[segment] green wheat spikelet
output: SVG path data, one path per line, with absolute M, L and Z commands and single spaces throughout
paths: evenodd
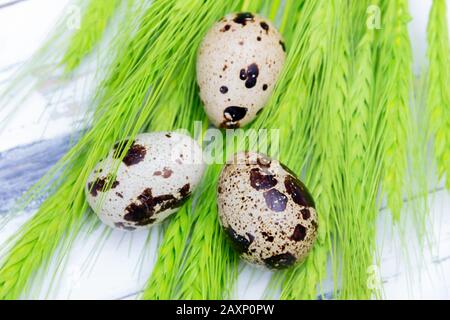
M 295 63 L 297 70 L 291 81 L 299 88 L 288 91 L 281 101 L 282 104 L 292 105 L 296 106 L 296 117 L 291 128 L 292 133 L 281 147 L 282 159 L 293 171 L 300 173 L 307 166 L 316 142 L 315 136 L 319 126 L 322 110 L 318 110 L 322 105 L 319 98 L 324 84 L 324 78 L 320 76 L 321 70 L 326 69 L 327 63 L 325 59 L 329 51 L 329 31 L 326 24 L 329 20 L 328 1 L 305 1 L 299 17 L 296 38 L 301 40 L 298 46 L 298 59 Z M 281 287 L 281 299 L 315 299 L 317 295 L 317 286 L 326 275 L 326 265 L 328 250 L 327 230 L 328 226 L 326 212 L 319 212 L 319 235 L 315 247 L 306 260 L 293 270 L 276 274 L 272 278 L 271 287 Z M 310 178 L 305 177 L 305 181 L 316 200 L 321 190 L 314 187 Z
M 175 216 L 170 222 L 170 226 L 165 231 L 163 244 L 158 251 L 158 259 L 154 267 L 153 273 L 146 286 L 147 288 L 143 294 L 142 298 L 146 300 L 154 299 L 159 300 L 170 299 L 173 292 L 177 284 L 173 275 L 178 273 L 178 271 L 181 267 L 181 261 L 183 249 L 188 239 L 189 233 L 191 226 L 191 218 L 187 211 L 190 206 L 192 206 L 192 201 L 189 201 Z M 159 267 L 162 264 L 164 268 Z M 166 244 L 170 242 L 170 246 Z
M 429 123 L 430 133 L 434 138 L 434 151 L 438 169 L 439 178 L 443 178 L 446 174 L 446 185 L 450 190 L 450 93 L 449 89 L 450 77 L 450 50 L 447 20 L 447 10 L 445 0 L 434 0 L 432 6 L 429 19 L 428 30 L 428 57 L 429 61 L 427 105 L 430 115 Z
M 329 246 L 328 240 L 330 236 L 327 232 L 339 232 L 339 226 L 336 222 L 342 212 L 342 201 L 335 201 L 343 197 L 342 173 L 345 164 L 342 150 L 344 143 L 344 122 L 349 92 L 348 84 L 349 72 L 349 42 L 347 38 L 348 26 L 348 20 L 345 10 L 344 2 L 335 1 L 326 10 L 330 20 L 327 33 L 329 46 L 327 55 L 324 60 L 325 72 L 323 80 L 323 90 L 317 102 L 322 110 L 316 110 L 323 115 L 318 123 L 315 145 L 313 151 L 311 165 L 308 169 L 308 183 L 316 199 L 318 214 L 323 216 L 319 219 L 319 230 L 322 226 L 324 230 L 320 231 L 319 237 L 324 237 L 321 245 Z M 335 21 L 343 22 L 337 27 Z M 332 254 L 332 259 L 338 258 Z M 316 258 L 321 258 L 323 263 L 324 256 Z
M 342 120 L 345 100 L 348 95 L 348 89 L 345 81 L 348 71 L 348 44 L 342 36 L 346 30 L 345 23 L 342 28 L 336 28 L 335 20 L 345 21 L 346 17 L 342 10 L 343 2 L 335 2 L 319 1 L 315 10 L 315 16 L 321 15 L 321 19 L 312 21 L 317 25 L 313 30 L 322 30 L 317 34 L 322 34 L 320 41 L 323 41 L 323 59 L 317 61 L 318 66 L 312 71 L 318 73 L 313 79 L 308 73 L 308 91 L 313 93 L 308 104 L 309 121 L 314 124 L 311 130 L 310 140 L 306 146 L 310 148 L 309 155 L 310 159 L 304 163 L 307 172 L 305 181 L 316 202 L 319 219 L 319 232 L 317 241 L 313 250 L 304 262 L 294 269 L 286 272 L 282 285 L 281 299 L 313 299 L 317 297 L 318 286 L 326 274 L 327 255 L 331 248 L 329 232 L 332 225 L 332 218 L 336 210 L 335 193 L 341 189 L 338 176 L 341 164 L 339 156 L 342 145 Z M 314 34 L 312 39 L 317 39 Z M 299 158 L 304 153 L 299 153 Z M 310 59 L 307 55 L 304 59 Z
M 412 55 L 410 42 L 407 25 L 410 20 L 408 9 L 408 1 L 404 0 L 396 0 L 394 1 L 384 1 L 384 46 L 389 50 L 390 60 L 385 62 L 386 79 L 384 96 L 386 112 L 386 127 L 383 129 L 386 131 L 383 187 L 388 199 L 388 205 L 392 212 L 394 220 L 398 221 L 403 204 L 403 191 L 407 161 L 407 136 L 410 120 L 410 94 L 413 76 L 412 71 Z
M 374 263 L 375 243 L 374 231 L 376 223 L 375 217 L 377 212 L 376 201 L 376 193 L 370 194 L 371 189 L 378 189 L 379 179 L 372 179 L 372 175 L 377 173 L 376 167 L 380 166 L 374 153 L 376 149 L 369 141 L 370 134 L 372 99 L 374 92 L 374 62 L 373 55 L 374 35 L 375 31 L 366 27 L 365 33 L 351 53 L 353 63 L 351 75 L 349 80 L 350 92 L 345 120 L 346 124 L 344 149 L 345 161 L 343 172 L 344 185 L 343 206 L 341 214 L 336 218 L 339 227 L 337 232 L 341 250 L 340 254 L 341 258 L 340 268 L 342 276 L 339 297 L 345 299 L 366 299 L 371 298 L 372 292 L 368 285 L 368 268 Z
M 237 278 L 237 265 L 238 261 L 237 257 L 228 244 L 220 229 L 215 201 L 216 186 L 221 169 L 221 165 L 210 165 L 204 177 L 207 185 L 202 195 L 208 197 L 198 202 L 196 206 L 195 210 L 203 214 L 195 214 L 195 226 L 192 231 L 192 236 L 190 240 L 191 245 L 187 248 L 186 257 L 179 275 L 180 285 L 172 297 L 178 299 L 222 299 L 231 298 L 231 293 L 235 282 Z

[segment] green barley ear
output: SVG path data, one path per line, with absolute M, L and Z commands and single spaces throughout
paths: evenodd
M 178 274 L 182 261 L 182 255 L 184 247 L 188 239 L 190 232 L 192 220 L 189 214 L 189 209 L 192 205 L 192 201 L 188 201 L 172 219 L 168 228 L 165 230 L 163 242 L 158 251 L 158 257 L 153 270 L 152 275 L 148 281 L 144 292 L 142 298 L 146 300 L 166 300 L 171 299 L 177 284 L 175 275 Z M 164 268 L 160 267 L 163 264 Z
M 334 297 L 343 299 L 370 298 L 373 293 L 367 286 L 367 268 L 373 264 L 375 253 L 375 228 L 378 205 L 377 196 L 380 183 L 382 156 L 379 151 L 383 140 L 378 131 L 384 112 L 372 102 L 375 95 L 374 82 L 376 65 L 375 58 L 379 56 L 374 51 L 374 43 L 375 31 L 366 28 L 366 11 L 370 2 L 355 0 L 345 7 L 348 13 L 339 9 L 339 4 L 336 8 L 321 7 L 323 14 L 339 21 L 348 21 L 350 16 L 351 24 L 339 24 L 340 28 L 325 32 L 328 46 L 325 63 L 329 63 L 328 72 L 311 84 L 311 75 L 307 76 L 306 88 L 308 92 L 318 92 L 311 97 L 311 106 L 307 107 L 304 118 L 309 115 L 308 122 L 318 124 L 305 132 L 312 131 L 305 146 L 304 142 L 298 145 L 313 148 L 313 155 L 309 165 L 306 161 L 303 170 L 308 172 L 305 182 L 316 199 L 319 217 L 319 235 L 317 243 L 305 262 L 296 268 L 285 273 L 284 278 L 280 275 L 274 277 L 272 284 L 281 287 L 281 299 L 316 299 L 318 289 L 322 294 L 321 282 L 326 275 L 328 254 L 331 254 L 335 288 Z M 297 152 L 299 158 L 304 158 L 304 152 Z M 337 146 L 331 147 L 330 140 Z M 321 28 L 327 30 L 324 25 L 315 29 Z
M 61 199 L 69 199 L 72 197 L 70 188 L 60 188 L 57 192 L 48 199 L 41 207 L 36 215 L 22 227 L 12 240 L 14 240 L 14 244 L 10 249 L 6 256 L 2 261 L 2 265 L 0 271 L 0 300 L 14 300 L 26 296 L 30 289 L 30 280 L 34 278 L 37 270 L 36 266 L 48 267 L 49 261 L 49 257 L 59 246 L 62 256 L 67 252 L 68 246 L 73 240 L 73 233 L 80 229 L 82 219 L 77 219 L 86 209 L 86 204 L 83 196 L 77 196 L 73 203 L 77 210 L 73 212 L 67 212 L 71 215 L 67 217 L 61 209 L 65 209 Z M 68 183 L 76 183 L 77 176 L 71 173 L 67 178 Z M 61 246 L 60 241 L 64 239 L 66 245 Z
M 446 177 L 446 186 L 450 190 L 450 93 L 449 89 L 450 79 L 450 50 L 447 20 L 446 0 L 434 0 L 431 9 L 428 26 L 428 61 L 429 59 L 428 82 L 427 107 L 430 114 L 429 125 L 430 135 L 434 136 L 434 152 L 438 169 L 438 175 L 440 179 Z
M 339 291 L 335 291 L 340 299 L 368 299 L 374 296 L 378 296 L 378 288 L 373 288 L 368 285 L 368 271 L 375 262 L 375 252 L 376 246 L 375 229 L 378 213 L 377 191 L 380 185 L 382 163 L 378 151 L 377 132 L 373 130 L 378 120 L 377 114 L 373 107 L 373 97 L 375 93 L 375 70 L 374 48 L 375 30 L 368 28 L 364 25 L 364 34 L 351 50 L 352 64 L 349 80 L 350 89 L 347 112 L 345 114 L 344 144 L 343 148 L 345 161 L 343 168 L 343 190 L 341 196 L 344 200 L 336 219 L 336 236 L 340 249 L 335 259 L 335 275 L 340 271 L 341 278 Z M 365 13 L 365 9 L 355 6 L 354 10 L 360 13 Z
M 383 4 L 384 14 L 384 33 L 383 45 L 388 51 L 390 59 L 385 61 L 384 71 L 385 75 L 385 90 L 382 97 L 384 106 L 386 110 L 386 126 L 382 129 L 386 132 L 383 185 L 383 190 L 387 196 L 388 204 L 395 221 L 399 220 L 403 202 L 403 190 L 407 165 L 407 134 L 410 123 L 410 104 L 413 74 L 412 73 L 412 53 L 408 30 L 408 24 L 411 19 L 408 10 L 408 0 L 384 0 Z
M 340 259 L 336 273 L 340 270 L 341 278 L 341 285 L 337 296 L 342 299 L 367 299 L 379 295 L 378 288 L 373 288 L 368 285 L 368 271 L 375 262 L 375 252 L 376 246 L 375 229 L 378 213 L 377 192 L 380 186 L 382 162 L 380 160 L 378 136 L 376 129 L 379 118 L 373 105 L 373 98 L 375 94 L 375 61 L 374 54 L 376 30 L 367 26 L 365 19 L 359 19 L 363 29 L 362 37 L 356 39 L 351 47 L 350 54 L 352 64 L 349 80 L 350 89 L 347 112 L 345 114 L 344 146 L 343 147 L 345 162 L 343 173 L 344 180 L 342 198 L 344 199 L 340 214 L 336 217 L 337 235 L 340 251 L 335 259 Z M 355 16 L 367 17 L 366 13 L 369 4 L 354 0 L 352 9 Z
M 110 0 L 106 1 L 102 0 L 90 0 L 82 16 L 80 27 L 72 36 L 68 47 L 60 63 L 65 66 L 65 72 L 70 73 L 77 68 L 83 59 L 91 52 L 101 39 L 106 29 L 116 10 L 119 6 L 121 2 L 120 0 Z
M 238 276 L 238 260 L 236 255 L 231 248 L 224 237 L 218 220 L 217 207 L 215 202 L 216 194 L 216 187 L 219 175 L 221 171 L 221 165 L 210 165 L 205 173 L 204 184 L 198 193 L 203 197 L 197 202 L 194 212 L 192 209 L 189 214 L 193 217 L 195 224 L 191 231 L 191 238 L 183 260 L 176 278 L 180 282 L 176 289 L 172 293 L 171 298 L 180 299 L 223 299 L 232 298 L 231 294 Z
M 349 21 L 344 1 L 335 1 L 331 2 L 321 1 L 316 10 L 317 13 L 326 17 L 322 22 L 316 21 L 325 38 L 323 59 L 317 61 L 316 63 L 322 66 L 316 70 L 325 70 L 318 77 L 314 83 L 308 82 L 315 94 L 312 99 L 309 112 L 319 116 L 312 123 L 316 123 L 311 134 L 311 153 L 309 161 L 305 165 L 306 174 L 305 181 L 315 199 L 319 220 L 319 230 L 318 239 L 313 250 L 304 263 L 292 270 L 287 271 L 282 288 L 281 299 L 316 299 L 318 287 L 325 274 L 327 259 L 327 253 L 331 252 L 330 233 L 337 228 L 335 220 L 339 215 L 341 210 L 340 206 L 342 202 L 336 201 L 342 195 L 342 178 L 345 161 L 343 150 L 344 142 L 344 124 L 346 105 L 349 94 L 347 79 L 349 78 L 349 44 L 348 33 Z M 300 285 L 303 280 L 306 285 Z
M 327 92 L 325 85 L 330 83 L 326 79 L 330 71 L 330 61 L 328 57 L 331 51 L 330 33 L 331 9 L 328 1 L 305 1 L 304 5 L 299 13 L 298 21 L 293 39 L 298 39 L 292 49 L 297 57 L 291 66 L 296 70 L 291 80 L 293 90 L 287 90 L 279 102 L 296 110 L 292 119 L 287 118 L 293 113 L 279 113 L 285 117 L 277 126 L 281 128 L 291 121 L 291 125 L 287 129 L 291 131 L 289 138 L 281 140 L 281 160 L 289 167 L 301 176 L 302 171 L 311 172 L 303 179 L 317 201 L 321 201 L 321 190 L 311 177 L 317 176 L 320 181 L 321 170 L 316 162 L 311 159 L 318 145 L 318 134 L 323 134 L 327 132 L 320 129 L 324 104 L 321 96 Z M 306 261 L 294 269 L 283 273 L 277 273 L 273 276 L 269 290 L 273 292 L 281 290 L 281 299 L 317 299 L 317 285 L 326 277 L 327 257 L 329 250 L 328 222 L 329 210 L 318 210 L 319 220 L 319 232 L 318 239 L 313 250 L 309 255 Z M 322 180 L 326 180 L 332 176 L 324 176 Z M 313 162 L 309 167 L 308 162 Z

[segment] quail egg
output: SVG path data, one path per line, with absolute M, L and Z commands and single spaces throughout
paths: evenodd
M 281 269 L 291 267 L 306 257 L 314 245 L 318 229 L 318 219 L 313 198 L 305 186 L 292 171 L 278 161 L 261 154 L 250 152 L 235 154 L 233 161 L 227 163 L 220 175 L 217 195 L 220 222 L 232 245 L 244 260 L 257 265 L 261 265 L 271 269 Z
M 102 222 L 112 227 L 130 231 L 138 229 L 144 229 L 161 222 L 176 211 L 186 201 L 200 181 L 204 170 L 204 165 L 202 161 L 202 152 L 200 146 L 189 136 L 173 132 L 140 133 L 133 141 L 123 141 L 116 143 L 105 159 L 99 162 L 90 175 L 86 184 L 85 190 L 87 201 Z M 124 149 L 129 145 L 130 149 Z
M 197 79 L 200 90 L 200 96 L 204 104 L 205 111 L 211 121 L 216 127 L 229 128 L 235 128 L 244 126 L 254 120 L 258 113 L 265 105 L 270 97 L 284 64 L 285 58 L 285 45 L 280 34 L 269 20 L 252 13 L 237 13 L 228 15 L 214 25 L 207 34 L 199 48 L 197 62 Z

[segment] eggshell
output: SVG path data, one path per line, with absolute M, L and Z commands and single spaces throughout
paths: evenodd
M 258 113 L 266 105 L 284 65 L 285 57 L 285 46 L 281 36 L 269 20 L 250 13 L 238 13 L 228 15 L 212 27 L 205 37 L 198 51 L 197 68 L 197 79 L 200 90 L 200 96 L 204 104 L 205 111 L 213 124 L 218 127 L 227 128 L 235 128 L 243 126 L 254 120 Z
M 289 267 L 304 259 L 312 248 L 316 238 L 318 226 L 318 219 L 313 198 L 300 180 L 285 166 L 278 161 L 261 154 L 253 153 L 239 153 L 224 168 L 219 179 L 218 194 L 218 205 L 220 221 L 228 238 L 233 246 L 243 259 L 251 263 L 264 266 L 270 269 L 281 269 Z
M 106 158 L 97 165 L 89 176 L 85 190 L 87 201 L 98 216 L 104 223 L 112 227 L 127 230 L 145 229 L 161 222 L 176 211 L 186 201 L 200 181 L 204 170 L 204 164 L 202 160 L 202 151 L 198 144 L 188 136 L 172 132 L 141 133 L 132 141 L 117 142 Z M 132 144 L 121 162 L 120 158 L 126 147 L 127 143 Z

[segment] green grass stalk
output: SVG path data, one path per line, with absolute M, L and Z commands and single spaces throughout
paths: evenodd
M 382 44 L 390 58 L 383 61 L 385 74 L 384 90 L 381 94 L 386 112 L 385 140 L 384 149 L 383 190 L 387 197 L 388 205 L 392 213 L 394 221 L 398 221 L 403 205 L 403 198 L 407 165 L 407 136 L 411 119 L 410 102 L 413 76 L 412 69 L 412 53 L 408 30 L 408 24 L 411 19 L 408 10 L 408 1 L 404 0 L 382 1 L 384 25 Z

